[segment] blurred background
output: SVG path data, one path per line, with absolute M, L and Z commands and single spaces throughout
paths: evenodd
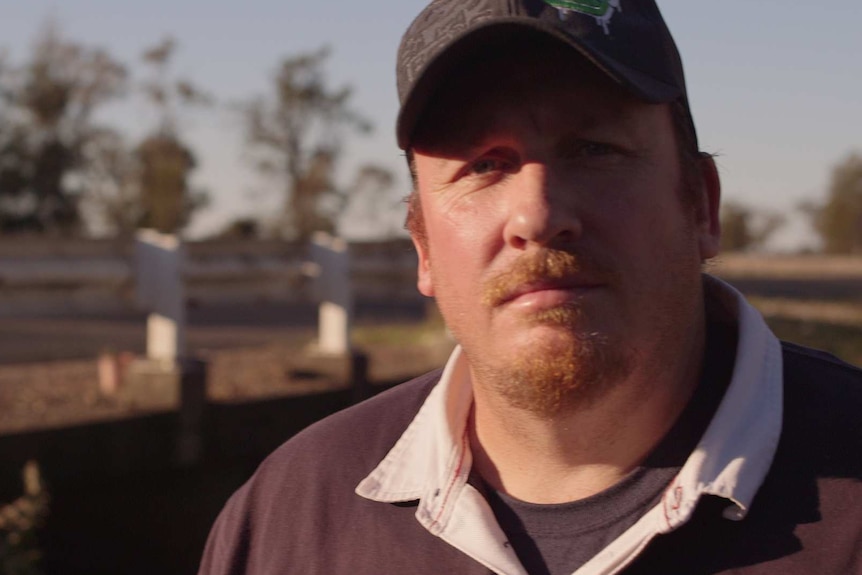
M 400 36 L 425 3 L 421 0 L 347 2 L 153 0 L 142 2 L 28 0 L 4 6 L 0 24 L 0 573 L 194 573 L 207 531 L 225 499 L 276 445 L 318 417 L 441 364 L 452 345 L 434 308 L 414 290 L 415 256 L 402 228 L 409 179 L 402 154 L 395 144 L 395 57 Z M 780 337 L 827 350 L 862 365 L 862 67 L 862 9 L 849 0 L 820 3 L 658 0 L 683 56 L 701 148 L 716 155 L 723 182 L 723 254 L 708 268 L 746 293 Z M 150 307 L 142 305 L 136 236 L 145 227 L 181 239 L 182 357 L 196 357 L 198 365 L 153 366 L 148 348 Z M 352 350 L 341 354 L 319 354 L 321 284 L 309 243 L 321 231 L 348 240 Z

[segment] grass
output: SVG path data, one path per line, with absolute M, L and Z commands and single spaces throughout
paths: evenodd
M 853 302 L 785 299 L 778 298 L 748 297 L 749 301 L 763 314 L 768 325 L 780 339 L 829 352 L 843 360 L 853 364 L 862 366 L 862 305 Z
M 421 322 L 360 325 L 353 327 L 352 336 L 354 343 L 361 345 L 422 345 L 435 344 L 447 339 L 446 329 L 441 317 L 435 313 L 429 313 L 429 318 Z
M 424 323 L 369 326 L 355 327 L 352 335 L 354 343 L 360 347 L 367 346 L 392 346 L 396 345 L 409 346 L 417 346 L 436 345 L 447 338 L 445 330 L 442 326 L 422 322 Z

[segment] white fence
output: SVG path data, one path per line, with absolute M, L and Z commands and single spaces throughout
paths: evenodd
M 109 313 L 136 310 L 133 242 L 82 240 L 2 240 L 0 244 L 0 317 Z M 302 272 L 308 254 L 306 246 L 273 241 L 210 241 L 186 243 L 187 261 L 183 274 L 186 284 L 186 297 L 190 305 L 201 306 L 250 302 L 313 302 L 311 283 Z M 357 298 L 385 301 L 415 301 L 419 296 L 415 289 L 416 257 L 409 240 L 351 244 L 351 282 Z
M 0 243 L 0 317 L 106 313 L 136 310 L 133 242 L 96 241 L 88 240 L 3 239 Z M 298 302 L 317 303 L 312 293 L 312 284 L 303 273 L 303 263 L 309 257 L 306 246 L 275 241 L 219 241 L 186 243 L 187 261 L 184 272 L 187 302 L 194 306 L 257 302 Z M 420 298 L 415 286 L 416 256 L 409 240 L 350 244 L 351 261 L 350 278 L 356 299 L 390 302 L 412 302 Z M 819 280 L 862 280 L 862 257 L 835 257 L 725 254 L 706 268 L 713 273 L 730 279 Z

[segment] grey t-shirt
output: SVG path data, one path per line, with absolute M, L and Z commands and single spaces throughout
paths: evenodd
M 735 352 L 736 333 L 734 327 L 726 324 L 713 323 L 708 326 L 707 343 L 700 382 L 692 398 L 672 428 L 646 460 L 622 480 L 608 489 L 588 498 L 568 503 L 547 505 L 527 503 L 481 485 L 500 525 L 524 566 L 531 575 L 569 575 L 599 552 L 631 526 L 661 499 L 663 492 L 679 471 L 705 431 L 729 383 Z

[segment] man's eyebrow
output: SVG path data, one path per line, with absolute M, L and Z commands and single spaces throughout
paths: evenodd
M 454 138 L 449 138 L 430 141 L 427 149 L 442 163 L 436 167 L 442 167 L 443 163 L 454 160 L 461 159 L 465 156 L 471 155 L 485 146 L 490 137 L 486 134 L 465 131 L 460 133 Z
M 606 113 L 598 113 L 595 111 L 591 111 L 578 117 L 576 122 L 571 125 L 574 132 L 586 132 L 605 127 L 612 127 L 624 124 L 627 118 L 633 115 L 620 107 L 618 107 Z

